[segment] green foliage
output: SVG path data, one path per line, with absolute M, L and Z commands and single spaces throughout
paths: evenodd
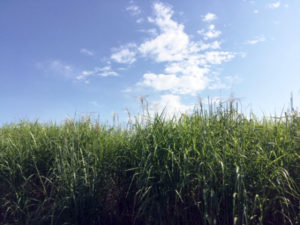
M 279 119 L 265 119 L 261 121 L 252 116 L 251 120 L 235 111 L 231 102 L 229 107 L 220 106 L 214 110 L 195 110 L 194 114 L 188 116 L 183 114 L 180 118 L 168 120 L 161 114 L 129 124 L 127 130 L 117 126 L 105 126 L 87 119 L 76 121 L 68 120 L 63 125 L 23 122 L 3 126 L 0 130 L 0 224 L 52 224 L 146 224 L 188 224 L 199 224 L 203 225 L 222 224 L 299 224 L 300 218 L 299 206 L 300 202 L 299 182 L 300 148 L 300 122 L 297 112 Z

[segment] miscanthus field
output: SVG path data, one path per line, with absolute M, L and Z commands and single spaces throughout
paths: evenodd
M 175 119 L 165 119 L 164 114 L 153 116 L 146 114 L 132 119 L 126 126 L 101 124 L 89 118 L 73 120 L 66 120 L 63 124 L 31 122 L 21 122 L 5 125 L 0 128 L 0 224 L 37 225 L 53 225 L 57 224 L 84 225 L 129 225 L 133 224 L 140 225 L 192 225 L 271 224 L 288 225 L 300 223 L 300 120 L 297 112 L 283 114 L 279 117 L 258 119 L 253 115 L 244 115 L 233 108 L 232 102 L 214 107 L 210 106 L 206 109 L 200 107 L 190 115 L 183 114 Z

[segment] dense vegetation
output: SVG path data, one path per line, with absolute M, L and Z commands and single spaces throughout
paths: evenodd
M 68 120 L 63 124 L 41 124 L 37 122 L 21 122 L 17 124 L 4 125 L 0 130 L 0 224 L 79 224 L 99 224 L 108 225 L 115 224 L 160 225 L 174 224 L 201 224 L 205 225 L 218 224 L 299 224 L 300 218 L 299 206 L 300 202 L 299 186 L 300 182 L 300 121 L 297 113 L 286 115 L 282 118 L 256 119 L 253 115 L 249 118 L 235 111 L 230 103 L 228 107 L 221 105 L 214 109 L 205 110 L 201 108 L 192 115 L 182 115 L 177 119 L 166 120 L 162 115 L 157 115 L 153 118 L 146 117 L 130 123 L 126 127 L 102 125 L 88 118 L 75 121 Z

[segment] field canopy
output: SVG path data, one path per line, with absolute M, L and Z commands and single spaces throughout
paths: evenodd
M 21 122 L 0 127 L 0 224 L 163 224 L 297 224 L 300 220 L 299 204 L 300 200 L 299 184 L 300 164 L 300 122 L 297 112 L 276 118 L 258 120 L 254 115 L 247 117 L 235 110 L 231 105 L 206 109 L 200 108 L 190 115 L 182 115 L 176 119 L 165 119 L 162 114 L 151 117 L 147 114 L 129 122 L 125 128 L 117 125 L 111 126 L 101 124 L 88 118 L 77 120 L 67 120 L 62 124 L 41 124 L 37 122 Z

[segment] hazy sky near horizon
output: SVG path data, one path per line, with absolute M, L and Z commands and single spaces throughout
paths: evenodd
M 147 96 L 150 111 L 159 111 L 166 106 L 169 113 L 190 111 L 198 101 L 198 96 L 204 98 L 208 96 L 216 102 L 232 95 L 240 99 L 245 110 L 268 114 L 289 107 L 290 92 L 293 92 L 295 108 L 300 107 L 300 0 L 235 0 L 227 1 L 219 0 L 117 1 L 92 0 L 88 1 L 70 0 L 59 1 L 21 0 L 0 0 L 0 124 L 16 122 L 21 119 L 47 121 L 61 121 L 68 115 L 72 117 L 89 113 L 100 117 L 102 121 L 110 121 L 114 112 L 119 114 L 121 119 L 126 118 L 125 108 L 134 114 L 139 110 L 139 96 Z

